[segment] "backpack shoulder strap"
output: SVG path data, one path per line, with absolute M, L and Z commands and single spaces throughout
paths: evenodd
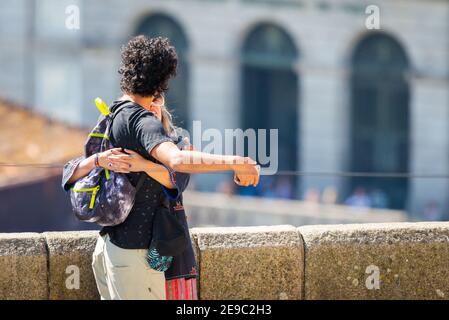
M 109 117 L 107 121 L 107 126 L 105 131 L 105 135 L 110 136 L 113 121 L 116 115 L 123 109 L 128 105 L 129 105 L 131 101 L 127 101 L 121 105 L 115 110 L 105 117 Z
M 117 114 L 123 109 L 131 103 L 131 101 L 127 101 L 129 102 L 124 103 L 115 110 L 114 111 L 113 113 L 112 111 L 110 115 L 111 119 L 114 119 Z

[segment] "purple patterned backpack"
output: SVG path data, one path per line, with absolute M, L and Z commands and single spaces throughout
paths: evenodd
M 86 176 L 78 180 L 70 190 L 70 197 L 73 210 L 78 219 L 83 221 L 95 223 L 104 226 L 112 226 L 120 224 L 126 219 L 134 204 L 135 195 L 145 180 L 145 174 L 142 174 L 135 188 L 124 173 L 118 173 L 102 168 L 95 168 Z M 128 104 L 123 104 L 112 113 L 104 102 L 98 97 L 95 102 L 102 115 L 88 137 L 85 144 L 85 156 L 86 158 L 95 153 L 102 152 L 109 149 L 114 148 L 109 140 L 109 136 L 113 119 L 119 111 L 123 109 Z

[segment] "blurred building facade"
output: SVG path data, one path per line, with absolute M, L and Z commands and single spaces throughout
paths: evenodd
M 172 83 L 168 101 L 183 126 L 189 128 L 193 120 L 202 120 L 202 128 L 279 128 L 279 170 L 313 172 L 409 172 L 413 175 L 449 174 L 449 2 L 441 0 L 377 1 L 343 0 L 224 0 L 13 0 L 0 2 L 0 96 L 28 105 L 45 114 L 71 123 L 90 127 L 99 116 L 92 101 L 97 95 L 110 102 L 119 96 L 118 78 L 119 48 L 134 34 L 167 35 L 177 48 L 181 60 L 178 78 Z M 437 203 L 443 212 L 449 209 L 449 179 L 397 178 L 373 178 L 312 175 L 294 178 L 295 192 L 300 199 L 310 188 L 322 190 L 330 186 L 335 187 L 344 199 L 360 188 L 388 196 L 388 208 L 405 208 L 415 216 L 420 215 L 429 203 Z M 66 7 L 75 4 L 80 10 L 80 30 L 65 28 Z M 365 23 L 369 15 L 365 11 L 367 6 L 375 4 L 380 8 L 380 30 L 368 30 Z M 215 188 L 219 177 L 210 175 L 196 178 L 195 183 L 199 189 Z

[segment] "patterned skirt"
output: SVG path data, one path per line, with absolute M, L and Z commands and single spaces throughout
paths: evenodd
M 165 285 L 166 283 L 166 300 L 198 300 L 197 289 L 197 280 L 194 276 L 193 278 L 179 278 L 170 280 L 166 280 Z

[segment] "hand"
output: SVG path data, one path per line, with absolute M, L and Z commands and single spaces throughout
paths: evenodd
M 195 149 L 192 144 L 191 144 L 189 139 L 188 137 L 184 137 L 183 140 L 185 144 L 183 148 L 181 149 L 184 150 L 194 151 Z
M 106 169 L 116 172 L 125 173 L 129 173 L 129 166 L 128 164 L 109 159 L 110 156 L 119 154 L 123 154 L 125 153 L 121 152 L 121 148 L 112 148 L 114 149 L 110 149 L 103 152 L 98 153 L 98 161 L 100 166 Z
M 252 159 L 248 157 L 238 158 L 238 164 L 233 165 L 234 173 L 234 182 L 238 185 L 247 187 L 251 185 L 256 187 L 259 182 L 260 174 L 260 166 Z
M 113 168 L 123 168 L 129 172 L 142 172 L 146 170 L 148 165 L 148 161 L 138 153 L 132 150 L 126 149 L 123 153 L 120 148 L 115 148 L 108 154 L 107 159 L 108 163 L 111 163 Z

